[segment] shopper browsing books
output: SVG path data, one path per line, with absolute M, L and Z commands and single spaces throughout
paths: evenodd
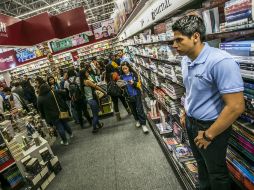
M 60 90 L 60 88 L 59 84 L 58 84 L 53 76 L 49 76 L 47 79 L 47 81 L 52 90 Z
M 87 109 L 87 103 L 85 102 L 81 92 L 80 85 L 80 81 L 79 77 L 76 76 L 74 69 L 69 69 L 67 75 L 68 79 L 65 81 L 64 88 L 68 90 L 71 99 L 71 103 L 76 111 L 78 116 L 79 123 L 82 129 L 84 128 L 84 123 L 83 119 L 82 114 L 83 112 L 85 116 L 90 125 L 93 123 L 92 122 L 91 118 Z
M 128 113 L 129 114 L 131 114 L 131 111 L 128 105 L 124 96 L 123 97 L 123 92 L 119 86 L 118 88 L 117 82 L 120 78 L 120 77 L 117 72 L 113 72 L 112 74 L 111 72 L 111 79 L 108 83 L 107 85 L 108 93 L 111 97 L 113 104 L 114 110 L 116 117 L 117 121 L 120 121 L 121 119 L 121 115 L 119 111 L 119 107 L 118 102 L 119 98 Z
M 120 60 L 120 64 L 124 62 L 128 62 L 129 64 L 133 64 L 132 63 L 129 58 L 125 55 L 124 54 L 123 50 L 119 50 L 121 51 L 118 51 L 118 57 Z
M 112 54 L 110 54 L 109 57 L 109 61 L 107 65 L 106 66 L 106 81 L 108 84 L 111 80 L 111 74 L 114 72 L 120 73 L 119 68 L 119 66 L 116 62 L 116 55 Z
M 5 94 L 5 95 L 8 99 L 10 103 L 12 110 L 13 108 L 20 109 L 25 109 L 26 111 L 30 111 L 29 110 L 26 103 L 25 103 L 24 99 L 23 99 L 17 94 L 13 92 L 11 92 L 11 88 L 7 87 L 5 87 L 3 91 Z
M 144 133 L 148 133 L 149 131 L 146 125 L 146 116 L 143 107 L 141 95 L 141 82 L 139 79 L 138 75 L 130 65 L 128 62 L 123 62 L 121 65 L 121 69 L 123 74 L 121 75 L 121 79 L 125 81 L 126 81 L 127 84 L 125 90 L 125 96 L 128 102 L 131 109 L 133 115 L 136 121 L 136 127 L 138 127 L 142 126 L 143 131 Z
M 83 69 L 80 73 L 80 87 L 82 90 L 85 96 L 85 98 L 90 107 L 92 111 L 93 117 L 92 123 L 93 127 L 93 131 L 91 132 L 95 133 L 98 132 L 99 128 L 101 128 L 103 127 L 103 123 L 100 123 L 99 120 L 99 106 L 97 100 L 96 93 L 95 95 L 95 90 L 98 90 L 102 92 L 106 95 L 106 92 L 89 79 L 89 72 L 85 69 Z
M 36 109 L 37 109 L 37 98 L 35 92 L 35 90 L 31 83 L 31 79 L 27 77 L 29 76 L 28 75 L 24 75 L 24 79 L 21 84 L 24 91 L 25 98 L 28 102 L 33 104 Z
M 196 16 L 185 16 L 174 23 L 172 27 L 174 34 L 174 42 L 173 46 L 179 54 L 185 56 L 182 61 L 182 65 L 183 79 L 186 90 L 185 111 L 182 115 L 181 120 L 182 125 L 186 126 L 191 148 L 198 165 L 199 179 L 199 189 L 203 190 L 207 189 L 216 190 L 230 190 L 230 180 L 226 163 L 226 152 L 231 130 L 231 125 L 241 114 L 244 110 L 243 83 L 240 72 L 239 66 L 229 54 L 218 49 L 210 47 L 207 43 L 204 43 L 205 35 L 205 26 L 203 20 Z
M 73 135 L 73 134 L 71 129 L 66 120 L 59 118 L 60 112 L 67 112 L 68 108 L 67 104 L 65 102 L 61 97 L 58 91 L 51 90 L 50 86 L 46 83 L 45 83 L 40 86 L 38 100 L 38 109 L 40 113 L 42 118 L 46 120 L 47 123 L 56 126 L 56 128 L 61 138 L 61 144 L 66 145 L 70 144 L 69 143 L 66 136 L 66 131 L 69 135 L 71 139 Z

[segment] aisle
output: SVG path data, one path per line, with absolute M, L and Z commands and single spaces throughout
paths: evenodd
M 58 156 L 62 164 L 63 169 L 52 182 L 49 186 L 48 190 L 128 190 L 180 190 L 182 189 L 163 153 L 152 132 L 148 135 L 143 135 L 142 130 L 134 127 L 135 123 L 131 116 L 125 116 L 121 122 L 117 123 L 115 117 L 103 120 L 105 127 L 98 134 L 94 135 L 91 132 L 91 128 L 82 130 L 77 126 L 73 126 L 75 138 L 72 140 L 70 145 L 66 147 L 55 145 L 53 148 L 54 153 Z

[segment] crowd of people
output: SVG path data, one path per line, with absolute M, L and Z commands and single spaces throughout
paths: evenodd
M 31 79 L 25 74 L 22 79 L 15 79 L 11 82 L 10 87 L 0 85 L 0 114 L 13 108 L 29 110 L 28 104 L 32 104 L 38 111 L 43 119 L 45 119 L 48 124 L 56 129 L 61 139 L 61 144 L 65 145 L 69 144 L 68 139 L 73 137 L 73 133 L 68 121 L 72 118 L 76 124 L 80 125 L 81 129 L 85 129 L 85 124 L 92 127 L 92 133 L 96 133 L 105 125 L 100 121 L 99 114 L 101 108 L 100 103 L 100 99 L 106 96 L 111 96 L 116 119 L 118 121 L 122 120 L 119 108 L 119 100 L 121 101 L 128 115 L 133 115 L 136 122 L 136 127 L 141 127 L 144 133 L 148 133 L 149 131 L 146 125 L 146 116 L 143 108 L 141 94 L 141 83 L 139 75 L 132 67 L 132 63 L 123 53 L 121 50 L 116 54 L 111 53 L 108 58 L 98 62 L 95 57 L 89 62 L 81 62 L 79 68 L 71 68 L 65 71 L 61 70 L 56 74 L 45 77 L 43 76 L 38 76 L 34 79 Z M 104 82 L 108 85 L 106 89 L 101 88 L 99 84 Z M 89 114 L 88 107 L 90 107 L 92 116 Z M 88 123 L 84 122 L 83 115 L 86 119 Z M 68 133 L 69 138 L 66 137 Z

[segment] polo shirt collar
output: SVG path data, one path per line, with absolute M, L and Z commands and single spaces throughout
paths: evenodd
M 208 43 L 205 42 L 204 44 L 205 44 L 203 48 L 196 59 L 193 61 L 191 61 L 191 60 L 188 56 L 187 59 L 188 66 L 193 66 L 198 64 L 202 64 L 205 63 L 206 59 L 207 59 L 210 46 L 209 47 Z

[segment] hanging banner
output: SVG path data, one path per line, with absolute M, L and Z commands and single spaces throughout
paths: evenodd
M 16 67 L 17 63 L 17 61 L 15 55 L 15 51 L 13 50 L 9 50 L 11 51 L 7 51 L 0 54 L 0 71 L 2 71 Z
M 33 59 L 39 58 L 47 55 L 49 50 L 45 48 L 44 49 L 44 44 L 38 44 L 40 45 L 36 45 L 29 48 L 16 48 L 14 49 L 16 54 L 17 61 L 20 63 L 22 63 L 30 60 Z
M 114 23 L 113 19 L 109 19 L 109 20 L 101 22 L 98 23 L 93 25 L 93 30 L 96 41 L 98 39 L 112 37 L 115 35 L 114 27 Z
M 64 40 L 61 40 L 50 42 L 50 46 L 51 46 L 53 52 L 56 52 L 66 49 L 81 45 L 82 45 L 89 42 L 89 39 L 87 35 L 83 33 L 82 34 L 76 35 L 72 37 L 63 39 Z

